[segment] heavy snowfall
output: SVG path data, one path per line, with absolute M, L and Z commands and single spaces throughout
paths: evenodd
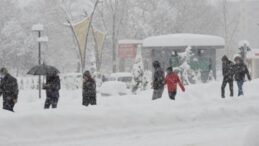
M 259 84 L 259 0 L 129 0 L 1 0 L 0 17 L 0 146 L 259 146 L 259 94 L 258 90 Z
M 193 85 L 185 89 L 189 92 L 184 93 L 180 93 L 175 102 L 171 101 L 165 93 L 162 99 L 156 102 L 151 101 L 152 92 L 149 90 L 136 95 L 105 97 L 98 96 L 98 106 L 94 107 L 85 107 L 81 106 L 81 91 L 61 91 L 60 103 L 58 109 L 47 111 L 43 110 L 44 99 L 40 100 L 36 99 L 38 92 L 30 91 L 21 91 L 21 96 L 17 105 L 15 114 L 4 111 L 0 111 L 1 117 L 1 122 L 0 145 L 7 146 L 29 146 L 33 145 L 46 146 L 83 146 L 87 145 L 98 146 L 106 145 L 117 146 L 125 146 L 132 145 L 141 146 L 146 145 L 155 146 L 159 145 L 168 146 L 172 145 L 181 146 L 188 146 L 192 145 L 196 146 L 233 146 L 254 146 L 258 145 L 258 127 L 259 101 L 257 92 L 259 83 L 258 81 L 250 82 L 245 88 L 249 94 L 241 98 L 235 97 L 224 100 L 220 98 L 219 90 L 214 87 L 220 87 L 220 83 L 215 82 L 204 85 Z

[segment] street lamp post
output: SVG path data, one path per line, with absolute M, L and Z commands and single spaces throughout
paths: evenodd
M 38 64 L 41 65 L 41 43 L 46 42 L 48 41 L 48 37 L 44 36 L 43 38 L 42 33 L 43 29 L 44 31 L 44 26 L 41 24 L 36 24 L 32 26 L 32 31 L 37 32 L 38 34 L 37 43 L 38 41 Z M 39 98 L 41 98 L 41 87 L 42 89 L 41 85 L 42 81 L 41 83 L 41 76 L 39 75 L 38 83 L 39 91 Z

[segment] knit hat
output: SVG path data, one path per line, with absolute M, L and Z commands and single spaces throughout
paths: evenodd
M 241 61 L 242 63 L 243 59 L 239 56 L 236 56 L 234 59 L 234 61 Z
M 83 76 L 87 77 L 91 77 L 91 75 L 90 71 L 85 71 L 83 74 Z
M 173 67 L 169 67 L 168 66 L 167 71 L 172 72 L 173 71 Z
M 160 67 L 160 62 L 158 61 L 154 61 L 153 63 L 153 67 L 157 68 Z
M 228 61 L 229 60 L 227 56 L 225 54 L 222 58 L 222 61 Z
M 0 73 L 4 74 L 4 75 L 8 74 L 8 70 L 7 69 L 3 67 L 3 68 L 0 69 Z

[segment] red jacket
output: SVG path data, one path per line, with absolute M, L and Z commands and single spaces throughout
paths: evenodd
M 165 79 L 165 84 L 167 84 L 168 90 L 170 92 L 176 92 L 177 90 L 177 85 L 178 83 L 183 92 L 185 91 L 185 89 L 182 82 L 181 81 L 178 75 L 176 74 L 178 73 L 173 72 L 168 74 L 167 75 Z

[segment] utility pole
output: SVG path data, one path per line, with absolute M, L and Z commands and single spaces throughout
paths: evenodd
M 44 29 L 44 26 L 41 24 L 36 24 L 32 26 L 32 31 L 34 31 L 38 33 L 38 39 L 37 37 L 38 47 L 38 64 L 40 65 L 42 64 L 41 57 L 41 43 L 46 42 L 48 41 L 48 37 L 46 36 L 42 37 L 42 33 Z M 41 98 L 41 91 L 42 85 L 41 87 L 42 81 L 41 82 L 41 77 L 40 74 L 38 80 L 39 94 L 39 98 Z
M 38 64 L 41 65 L 41 42 L 38 42 Z M 39 75 L 39 80 L 38 78 L 39 86 L 39 98 L 41 98 L 41 75 Z M 38 38 L 41 38 L 41 31 L 38 31 Z

